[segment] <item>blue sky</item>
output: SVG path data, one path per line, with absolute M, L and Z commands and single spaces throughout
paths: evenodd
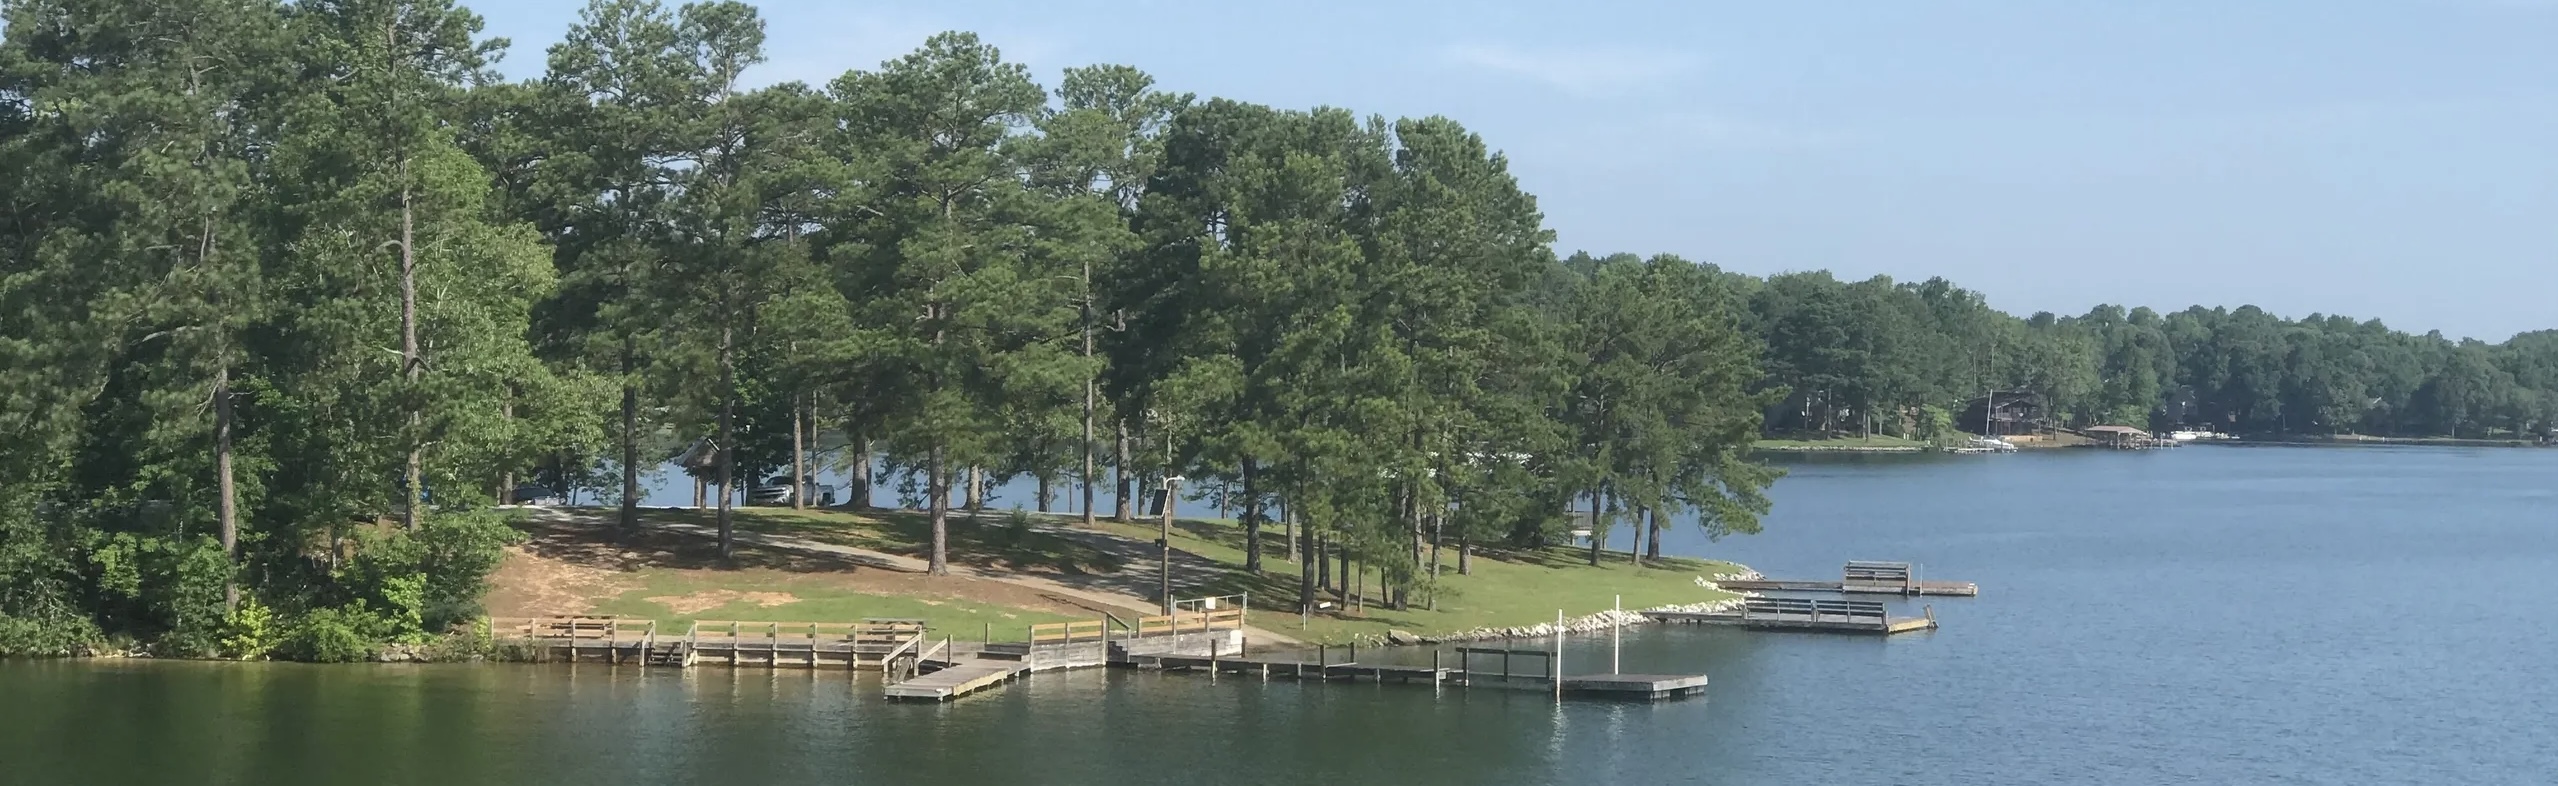
M 1059 68 L 1106 61 L 1139 66 L 1173 89 L 1297 108 L 1328 104 L 1391 117 L 1446 114 L 1504 149 L 1559 234 L 1558 250 L 1669 252 L 1755 274 L 1827 268 L 1845 277 L 1952 278 L 2009 311 L 2079 313 L 2101 301 L 2161 307 L 2256 304 L 2291 317 L 2316 312 L 2381 318 L 2397 328 L 2500 340 L 2517 331 L 2558 327 L 2558 0 L 2265 0 L 1825 2 L 1164 2 L 1150 1 L 769 2 L 758 3 L 768 21 L 770 58 L 756 81 L 824 81 L 908 51 L 936 30 L 973 29 L 1052 83 Z M 491 33 L 517 42 L 505 70 L 533 77 L 582 2 L 481 0 Z

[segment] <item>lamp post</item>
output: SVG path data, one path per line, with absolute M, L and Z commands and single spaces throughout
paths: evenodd
M 1170 528 L 1175 510 L 1174 505 L 1179 485 L 1186 479 L 1178 475 L 1168 475 L 1163 479 L 1164 495 L 1160 536 L 1157 544 L 1160 550 L 1160 589 L 1164 614 L 1168 616 L 1175 613 L 1171 580 L 1172 572 L 1169 539 Z

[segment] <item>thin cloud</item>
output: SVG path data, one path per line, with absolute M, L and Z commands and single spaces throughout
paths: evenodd
M 1525 79 L 1576 94 L 1598 94 L 1659 83 L 1687 74 L 1701 65 L 1698 58 L 1688 53 L 1636 48 L 1585 49 L 1581 50 L 1544 49 L 1534 50 L 1499 44 L 1471 43 L 1445 46 L 1439 52 L 1440 61 L 1448 65 L 1514 78 Z
M 1675 112 L 1660 116 L 1659 121 L 1670 140 L 1711 148 L 1764 150 L 1827 147 L 1845 143 L 1846 135 L 1837 132 L 1812 129 L 1706 112 Z

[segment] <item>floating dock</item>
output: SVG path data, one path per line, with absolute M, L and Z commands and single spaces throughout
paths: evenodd
M 1008 682 L 1029 673 L 1032 665 L 1019 661 L 968 660 L 947 665 L 886 687 L 885 697 L 898 700 L 949 701 Z
M 1843 570 L 1841 581 L 1799 580 L 1730 580 L 1716 583 L 1723 589 L 1737 591 L 1833 592 L 1847 594 L 1879 594 L 1909 596 L 1978 596 L 1978 586 L 1971 582 L 1915 580 L 1910 562 L 1850 561 Z
M 1648 618 L 1662 622 L 1733 626 L 1758 629 L 1885 635 L 1935 629 L 1937 625 L 1931 613 L 1921 617 L 1892 617 L 1881 601 L 1825 600 L 1794 598 L 1751 598 L 1740 611 L 1711 613 L 1652 611 L 1641 612 Z

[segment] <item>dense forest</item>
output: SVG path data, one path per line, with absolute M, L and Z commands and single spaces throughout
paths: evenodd
M 716 501 L 723 554 L 741 491 L 809 471 L 816 443 L 844 443 L 857 484 L 898 484 L 933 522 L 932 569 L 946 571 L 945 521 L 1001 479 L 1023 477 L 1120 518 L 1167 482 L 1228 488 L 1251 539 L 1285 515 L 1294 553 L 1353 555 L 1387 574 L 1396 601 L 1433 581 L 1425 547 L 1558 541 L 1574 500 L 1597 501 L 1595 562 L 1615 529 L 1657 530 L 1674 515 L 1720 533 L 1754 531 L 1776 472 L 1748 458 L 1764 431 L 1944 434 L 1946 411 L 1988 388 L 2033 391 L 2063 425 L 2209 423 L 2228 430 L 2464 436 L 2537 432 L 2558 411 L 2558 333 L 2485 346 L 2328 316 L 2289 322 L 2253 309 L 2010 317 L 1947 281 L 1842 283 L 1822 273 L 1755 278 L 1670 256 L 1556 256 L 1537 206 L 1487 142 L 1446 117 L 1388 120 L 1334 108 L 1287 110 L 1168 91 L 1125 65 L 1069 69 L 1051 86 L 968 33 L 939 34 L 908 55 L 820 84 L 749 85 L 765 24 L 747 4 L 596 0 L 530 81 L 503 81 L 489 67 L 506 46 L 445 0 L 11 0 L 0 63 L 0 394 L 0 655 L 140 643 L 161 654 L 342 659 L 467 624 L 512 532 L 502 506 L 521 484 L 598 489 L 638 528 L 639 477 L 687 445 Z M 1295 565 L 1310 603 L 1316 561 Z

